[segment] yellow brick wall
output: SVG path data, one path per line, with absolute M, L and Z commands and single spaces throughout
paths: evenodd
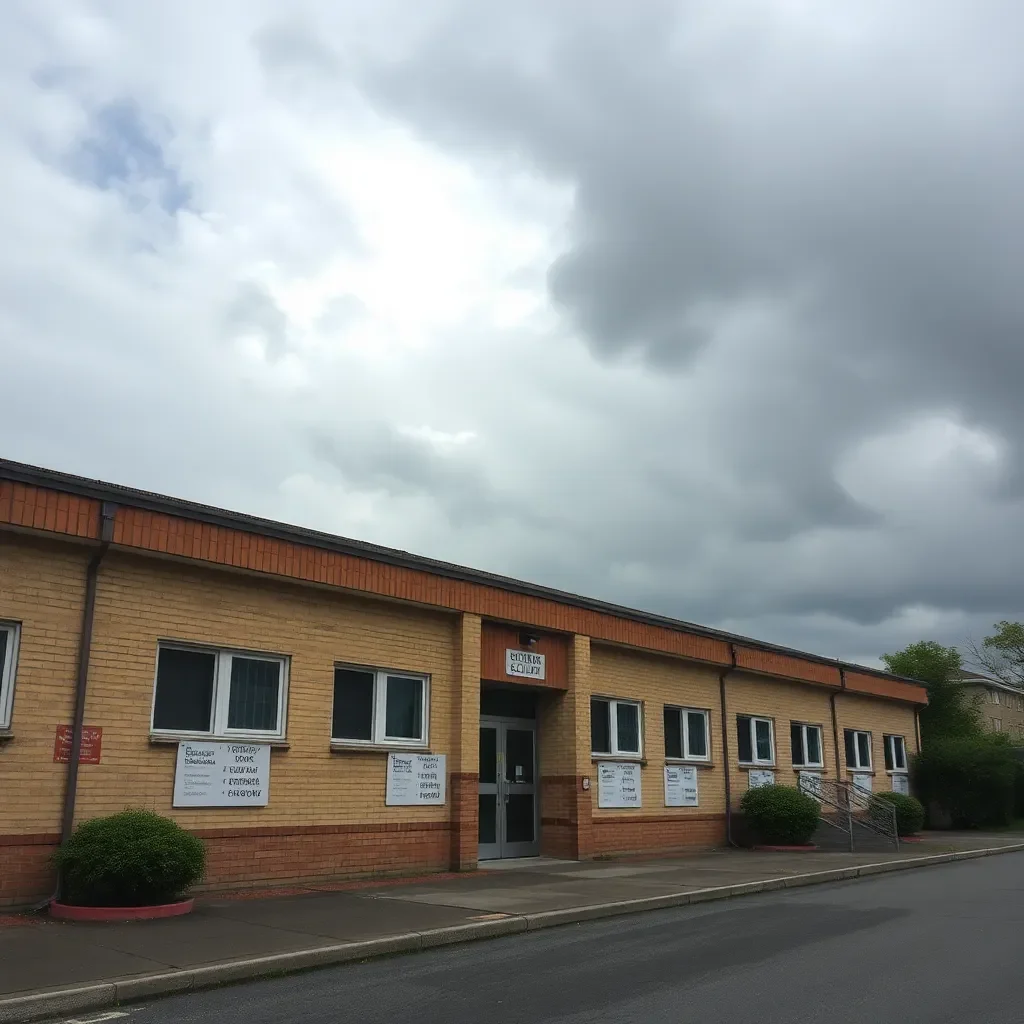
M 849 728 L 871 732 L 874 791 L 891 790 L 891 781 L 886 773 L 884 755 L 883 736 L 888 734 L 903 735 L 909 759 L 916 750 L 914 708 L 900 703 L 841 693 L 837 698 L 837 718 L 839 729 L 840 755 L 845 777 L 849 779 L 853 773 L 848 769 L 845 756 L 844 730 Z
M 0 740 L 0 834 L 57 833 L 60 827 L 66 765 L 53 762 L 56 725 L 71 723 L 86 568 L 92 551 L 83 546 L 49 542 L 0 533 L 0 620 L 22 623 L 10 739 Z
M 1024 695 L 998 691 L 982 686 L 965 686 L 965 689 L 977 705 L 981 726 L 988 731 L 997 731 L 1007 733 L 1014 742 L 1024 741 Z M 999 694 L 999 704 L 992 703 L 995 691 Z M 1000 727 L 996 728 L 996 722 L 1000 723 Z
M 750 715 L 773 720 L 775 751 L 775 781 L 781 785 L 797 785 L 799 771 L 793 766 L 789 725 L 793 722 L 821 726 L 824 768 L 822 774 L 826 777 L 835 778 L 835 747 L 832 730 L 830 700 L 831 691 L 823 687 L 802 684 L 739 673 L 727 678 L 727 725 L 729 730 L 730 780 L 733 809 L 737 809 L 748 786 L 748 769 L 739 766 L 736 715 Z
M 280 584 L 168 562 L 111 553 L 101 568 L 85 724 L 103 726 L 102 764 L 81 766 L 77 820 L 118 811 L 126 806 L 143 806 L 172 815 L 187 828 L 208 828 L 447 820 L 449 807 L 385 807 L 386 754 L 378 752 L 333 753 L 329 750 L 334 664 L 339 661 L 430 675 L 430 751 L 447 754 L 453 742 L 452 704 L 458 618 L 390 603 L 366 601 L 323 590 Z M 150 743 L 149 732 L 158 640 L 167 639 L 282 654 L 290 657 L 287 729 L 289 749 L 272 751 L 269 805 L 265 808 L 171 809 L 176 746 Z M 54 715 L 35 679 L 18 677 L 17 725 L 36 734 L 35 718 L 43 716 L 50 745 Z M 21 819 L 12 820 L 4 800 L 2 828 L 28 825 L 28 807 Z M 32 829 L 52 829 L 56 818 L 49 807 Z M 59 587 L 42 584 L 44 601 L 58 597 Z M 36 640 L 28 622 L 24 633 L 30 651 Z
M 713 670 L 680 660 L 594 644 L 591 651 L 590 681 L 592 695 L 642 701 L 643 750 L 646 763 L 642 768 L 642 807 L 623 809 L 598 808 L 596 763 L 591 765 L 593 812 L 595 818 L 639 816 L 699 816 L 724 812 L 724 792 L 718 674 Z M 663 709 L 666 704 L 708 710 L 712 768 L 698 768 L 698 808 L 665 807 L 664 778 L 665 754 Z M 585 749 L 589 749 L 589 703 L 583 707 L 588 719 Z

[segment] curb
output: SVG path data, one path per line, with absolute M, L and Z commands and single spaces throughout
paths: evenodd
M 757 893 L 842 881 L 996 855 L 1024 851 L 1024 842 L 1011 845 L 924 856 L 827 870 L 671 894 L 521 915 L 375 939 L 329 945 L 281 954 L 237 960 L 209 966 L 148 975 L 0 999 L 0 1024 L 24 1024 L 57 1015 L 105 1009 L 136 1000 L 214 987 L 221 984 L 295 972 L 387 955 L 414 951 L 648 911 L 698 904 Z

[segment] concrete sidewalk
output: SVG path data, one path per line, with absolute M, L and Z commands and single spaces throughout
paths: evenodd
M 250 977 L 619 914 L 843 878 L 944 862 L 954 858 L 1024 849 L 1022 836 L 930 833 L 927 842 L 903 846 L 899 854 L 775 853 L 728 850 L 676 858 L 573 862 L 539 860 L 502 863 L 471 874 L 400 883 L 310 888 L 285 895 L 200 898 L 192 916 L 126 924 L 88 924 L 56 922 L 43 917 L 0 917 L 0 1022 L 36 1019 L 41 1016 L 113 1005 L 118 1002 Z

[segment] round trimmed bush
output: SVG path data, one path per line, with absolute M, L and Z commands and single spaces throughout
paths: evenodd
M 912 836 L 919 832 L 924 825 L 925 811 L 923 805 L 914 797 L 895 792 L 883 791 L 874 795 L 874 800 L 890 804 L 895 807 L 897 831 L 899 836 Z
M 205 848 L 201 840 L 184 830 L 175 822 L 148 810 L 130 809 L 108 817 L 93 819 L 81 824 L 55 854 L 55 862 L 61 873 L 62 902 L 82 906 L 130 907 L 159 905 L 173 902 L 202 877 L 205 863 Z
M 769 785 L 748 790 L 741 800 L 741 810 L 748 826 L 759 842 L 774 845 L 806 845 L 817 828 L 819 817 L 819 806 L 815 800 L 791 786 Z

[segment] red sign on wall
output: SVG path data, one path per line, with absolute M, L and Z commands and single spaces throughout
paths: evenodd
M 101 760 L 102 736 L 102 727 L 84 726 L 83 730 L 80 757 L 80 763 L 87 764 L 99 764 Z M 53 761 L 58 762 L 69 762 L 71 753 L 73 732 L 72 726 L 64 725 L 57 725 L 56 732 Z

